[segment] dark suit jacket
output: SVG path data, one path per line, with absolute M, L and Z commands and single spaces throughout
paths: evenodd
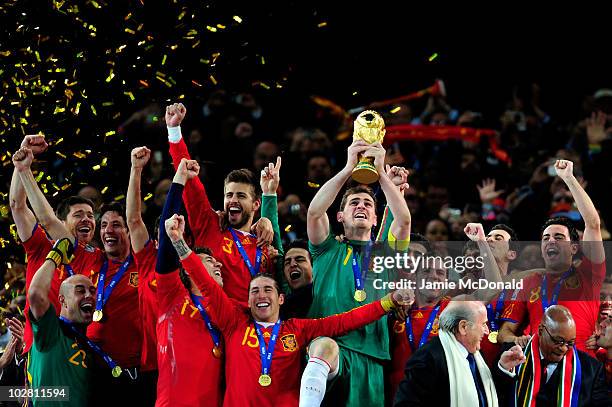
M 439 338 L 435 337 L 420 348 L 411 356 L 406 365 L 405 370 L 405 377 L 400 384 L 395 397 L 394 406 L 448 406 L 450 403 L 449 387 L 450 388 L 448 369 L 443 348 Z
M 581 379 L 581 385 L 578 402 L 578 406 L 591 406 L 595 407 L 602 406 L 612 407 L 612 401 L 609 397 L 606 386 L 605 372 L 602 363 L 593 358 L 584 352 L 579 350 L 578 354 L 581 365 L 582 376 Z M 499 369 L 496 364 L 492 370 L 500 403 L 500 407 L 510 406 L 513 401 L 513 394 L 515 381 L 517 377 L 511 378 Z M 536 404 L 538 407 L 543 406 L 555 406 L 557 398 L 557 391 L 561 374 L 561 364 L 559 364 L 546 384 L 540 390 L 536 398 Z M 504 350 L 508 349 L 515 344 L 504 344 Z

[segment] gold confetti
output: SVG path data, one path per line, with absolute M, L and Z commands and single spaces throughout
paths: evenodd
M 309 181 L 308 183 L 307 183 L 309 187 L 314 188 L 319 188 L 320 186 L 320 184 L 314 183 Z
M 289 232 L 291 230 L 292 226 L 291 224 L 290 224 L 286 226 L 284 230 L 286 231 L 284 232 Z
M 438 57 L 438 53 L 433 53 L 428 59 L 429 62 L 431 62 L 437 58 Z
M 217 32 L 217 28 L 210 26 L 207 25 L 206 27 L 209 31 L 213 32 Z
M 397 106 L 391 110 L 390 113 L 393 114 L 394 114 L 400 111 L 401 110 L 401 106 Z
M 234 17 L 233 15 L 233 20 L 240 24 L 241 22 L 242 24 L 242 18 L 236 15 Z
M 101 166 L 98 164 L 93 166 L 92 165 L 92 169 L 95 171 L 96 171 L 100 170 Z
M 152 198 L 153 196 L 153 194 L 152 193 L 148 193 L 144 198 L 144 201 L 146 201 Z
M 210 75 L 209 77 L 211 81 L 214 85 L 217 85 L 218 82 L 217 81 L 213 75 Z
M 117 196 L 114 199 L 114 201 L 119 201 L 125 198 L 125 195 L 122 194 Z
M 328 25 L 328 23 L 324 21 L 325 22 L 322 22 L 317 25 L 318 27 L 319 28 L 320 28 L 324 27 Z
M 109 188 L 110 187 L 106 186 L 101 190 L 101 194 L 105 194 L 108 190 Z

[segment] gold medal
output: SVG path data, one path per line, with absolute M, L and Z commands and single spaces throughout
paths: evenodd
M 270 386 L 271 382 L 271 377 L 267 374 L 261 374 L 259 377 L 258 381 L 261 386 L 264 387 Z
M 112 376 L 116 378 L 120 376 L 122 372 L 122 369 L 118 366 L 114 366 L 112 370 Z
M 489 333 L 488 338 L 491 343 L 497 343 L 498 333 L 498 331 L 493 331 Z
M 93 321 L 98 322 L 102 319 L 103 315 L 102 311 L 100 310 L 95 310 L 93 314 Z
M 222 355 L 222 351 L 219 347 L 215 346 L 214 346 L 212 350 L 212 352 L 215 358 L 220 359 Z
M 363 302 L 366 298 L 366 294 L 365 290 L 356 290 L 354 295 L 354 299 L 359 302 Z

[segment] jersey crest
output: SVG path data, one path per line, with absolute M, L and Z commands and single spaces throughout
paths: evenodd
M 133 287 L 137 288 L 139 283 L 138 272 L 131 272 L 129 276 L 129 280 L 128 284 Z
M 285 351 L 292 352 L 297 350 L 298 346 L 296 338 L 294 334 L 287 334 L 280 338 L 283 345 L 283 350 Z

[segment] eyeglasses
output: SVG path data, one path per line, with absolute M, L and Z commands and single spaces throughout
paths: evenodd
M 567 341 L 552 336 L 546 327 L 547 326 L 542 325 L 542 326 L 545 330 L 551 339 L 553 343 L 557 346 L 562 346 L 564 345 L 570 348 L 574 347 L 575 343 L 575 340 Z

